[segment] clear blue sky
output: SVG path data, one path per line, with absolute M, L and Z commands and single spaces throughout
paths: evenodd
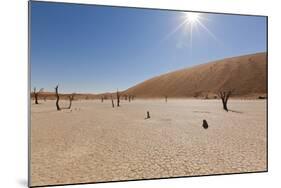
M 186 18 L 184 12 L 143 9 L 107 7 L 103 6 L 91 6 L 70 4 L 31 2 L 31 87 L 44 88 L 49 91 L 53 91 L 56 84 L 60 83 L 60 92 L 89 92 L 96 93 L 126 89 L 149 78 L 171 71 L 204 63 L 222 58 L 266 51 L 266 17 L 216 14 L 200 14 L 199 20 L 213 35 L 208 32 L 197 23 L 193 23 L 192 42 L 190 35 L 190 23 L 178 27 Z

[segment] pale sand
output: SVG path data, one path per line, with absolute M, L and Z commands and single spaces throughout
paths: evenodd
M 32 104 L 31 111 L 31 185 L 62 184 L 124 180 L 170 177 L 242 172 L 265 171 L 267 167 L 266 155 L 267 149 L 266 126 L 266 100 L 229 100 L 229 108 L 242 113 L 222 111 L 222 103 L 218 100 L 174 100 L 168 99 L 168 104 L 161 100 L 137 100 L 130 103 L 121 100 L 121 107 L 112 109 L 109 99 L 103 103 L 99 101 L 74 101 L 72 110 L 55 111 L 55 101 L 48 101 L 38 105 Z M 210 127 L 206 130 L 202 128 L 202 119 L 207 119 Z M 145 120 L 146 110 L 150 111 L 151 119 Z

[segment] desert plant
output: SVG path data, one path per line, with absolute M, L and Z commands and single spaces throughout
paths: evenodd
M 259 96 L 258 99 L 267 99 L 267 97 L 265 96 Z
M 233 90 L 228 90 L 230 91 L 220 91 L 219 94 L 218 94 L 222 101 L 223 105 L 223 109 L 228 112 L 228 107 L 227 106 L 228 100 L 231 95 L 233 92 Z
M 203 120 L 203 122 L 202 126 L 204 129 L 208 129 L 208 124 L 206 120 Z
M 56 98 L 56 107 L 58 111 L 62 109 L 60 107 L 59 104 L 59 97 L 58 88 L 58 84 L 55 88 Z
M 40 92 L 43 92 L 43 88 L 41 88 L 37 93 L 36 91 L 36 87 L 34 87 L 34 93 L 33 91 L 34 96 L 35 104 L 39 104 L 38 101 L 38 96 Z
M 118 91 L 118 88 L 117 90 L 116 96 L 117 98 L 117 107 L 120 107 L 120 95 Z
M 149 119 L 150 118 L 150 114 L 148 110 L 147 113 L 147 115 L 146 119 Z

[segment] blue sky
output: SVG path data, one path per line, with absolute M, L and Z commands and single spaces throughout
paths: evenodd
M 55 86 L 59 83 L 61 92 L 86 92 L 97 93 L 110 91 L 123 90 L 152 77 L 171 71 L 228 57 L 266 51 L 266 17 L 200 13 L 199 20 L 204 25 L 205 29 L 197 22 L 193 22 L 192 40 L 190 36 L 190 24 L 179 25 L 187 19 L 183 12 L 158 10 L 96 6 L 91 6 L 71 4 L 31 2 L 31 87 L 44 88 L 49 91 L 53 91 Z

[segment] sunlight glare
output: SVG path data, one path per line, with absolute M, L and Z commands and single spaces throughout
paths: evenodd
M 185 16 L 186 20 L 192 24 L 198 22 L 200 18 L 200 13 L 188 12 L 184 14 L 186 15 Z

